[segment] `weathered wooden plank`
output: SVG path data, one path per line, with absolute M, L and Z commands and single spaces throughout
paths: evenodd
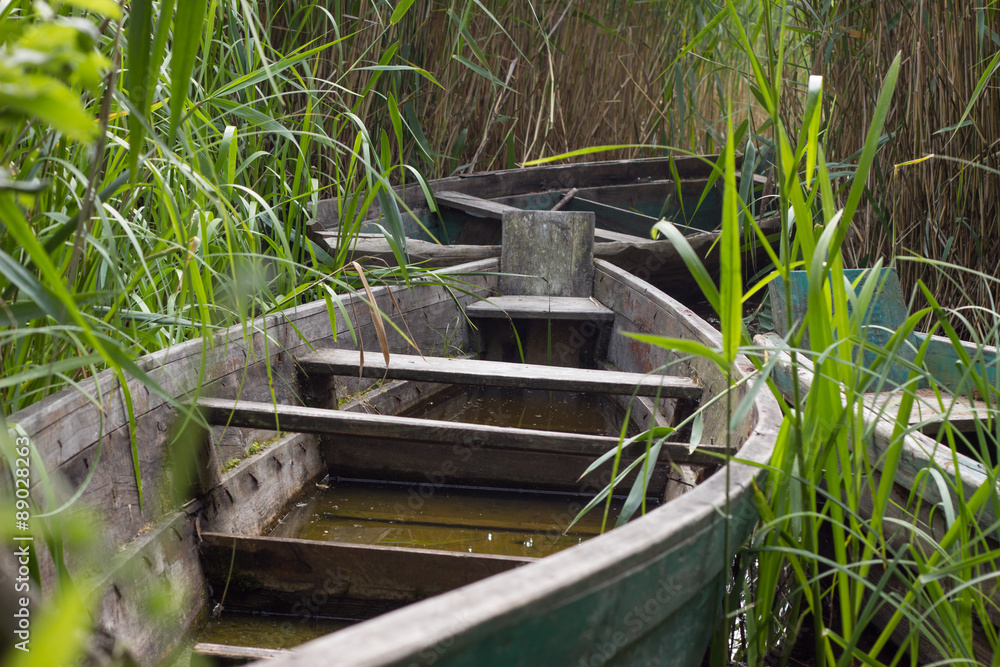
M 409 238 L 407 242 L 407 250 L 411 263 L 429 262 L 436 267 L 447 267 L 484 259 L 500 257 L 501 245 L 440 245 L 435 243 Z M 384 260 L 391 264 L 395 264 L 395 258 L 388 243 L 381 234 L 373 237 L 358 240 L 351 255 L 353 259 L 371 258 Z M 336 248 L 336 232 L 318 232 L 315 236 L 316 240 L 328 250 Z
M 203 518 L 202 529 L 207 531 L 258 534 L 274 521 L 279 511 L 309 483 L 326 473 L 326 465 L 314 437 L 302 434 L 286 435 L 222 475 L 220 484 L 208 492 L 203 499 Z
M 287 650 L 227 645 L 203 642 L 194 644 L 193 653 L 217 661 L 222 661 L 226 664 L 241 664 L 252 661 L 272 659 L 292 652 Z
M 617 446 L 619 440 L 614 437 L 506 427 L 363 413 L 351 413 L 342 411 L 226 399 L 200 398 L 196 404 L 210 423 L 257 427 L 296 432 L 448 445 L 471 445 L 518 450 L 590 456 L 597 456 Z M 724 453 L 724 448 L 716 446 L 703 446 L 689 455 L 687 445 L 678 443 L 664 443 L 665 455 L 676 461 L 711 464 L 720 461 L 716 455 Z
M 438 204 L 465 212 L 475 216 L 498 220 L 501 220 L 505 211 L 516 211 L 521 209 L 464 193 L 449 191 L 435 193 L 435 198 Z
M 420 484 L 447 484 L 533 491 L 572 493 L 593 495 L 603 489 L 610 479 L 612 461 L 590 474 L 584 474 L 595 459 L 595 455 L 582 455 L 498 447 L 489 442 L 473 441 L 467 444 L 407 443 L 402 447 L 399 441 L 371 439 L 351 439 L 330 437 L 324 441 L 323 452 L 332 474 L 351 479 L 373 479 Z M 656 466 L 648 488 L 649 496 L 659 496 L 665 488 L 669 474 L 664 453 L 661 464 Z M 635 451 L 622 456 L 622 467 L 633 461 Z M 625 480 L 623 488 L 630 488 L 634 474 Z
M 300 356 L 296 360 L 307 374 L 321 374 L 360 375 L 367 377 L 548 390 L 632 394 L 665 398 L 699 399 L 703 393 L 699 383 L 689 378 L 673 376 L 558 367 L 528 364 L 516 364 L 460 358 L 438 358 L 396 354 L 390 356 L 388 366 L 382 357 L 372 354 L 367 355 L 364 366 L 361 366 L 359 352 L 350 350 L 320 350 Z
M 590 212 L 505 211 L 502 223 L 504 243 L 501 251 L 499 289 L 503 294 L 575 297 L 588 297 L 592 294 L 595 216 Z
M 652 238 L 644 238 L 630 234 L 606 230 L 599 228 L 595 230 L 595 241 L 626 243 L 637 244 L 650 244 L 657 243 Z
M 237 536 L 203 532 L 201 546 L 206 577 L 217 600 L 226 589 L 225 608 L 232 610 L 263 611 L 301 615 L 310 614 L 343 618 L 345 606 L 351 615 L 367 616 L 446 592 L 535 561 L 531 558 L 385 546 L 336 543 L 288 538 Z M 256 607 L 262 600 L 268 602 L 267 610 Z
M 470 317 L 507 319 L 511 318 L 556 319 L 564 319 L 594 321 L 613 321 L 616 315 L 613 311 L 591 298 L 577 297 L 504 296 L 499 296 L 471 303 L 466 308 L 466 312 Z

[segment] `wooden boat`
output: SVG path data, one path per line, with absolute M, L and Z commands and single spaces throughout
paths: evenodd
M 119 380 L 106 372 L 85 392 L 68 389 L 9 417 L 35 444 L 49 473 L 66 480 L 68 494 L 96 467 L 80 501 L 103 514 L 109 566 L 100 581 L 95 624 L 140 664 L 155 664 L 177 653 L 199 615 L 244 604 L 277 613 L 322 615 L 334 605 L 389 612 L 304 645 L 290 653 L 234 646 L 198 646 L 200 652 L 229 659 L 274 658 L 269 664 L 366 664 L 692 664 L 700 660 L 720 607 L 730 559 L 756 521 L 750 484 L 769 459 L 781 415 L 773 398 L 760 394 L 730 439 L 740 461 L 720 466 L 728 425 L 723 401 L 713 400 L 727 390 L 726 378 L 712 363 L 641 343 L 622 332 L 648 332 L 721 346 L 720 334 L 671 297 L 604 260 L 592 260 L 585 242 L 574 242 L 574 271 L 529 271 L 515 258 L 487 259 L 440 272 L 463 282 L 461 290 L 426 281 L 371 290 L 375 304 L 401 328 L 387 328 L 388 361 L 379 354 L 378 326 L 360 294 L 344 295 L 334 312 L 353 315 L 332 321 L 327 302 L 310 304 L 141 358 L 138 363 L 162 387 L 162 396 L 129 379 L 144 501 L 141 505 L 133 467 L 129 420 Z M 628 403 L 640 424 L 675 424 L 697 406 L 704 407 L 702 444 L 666 443 L 650 479 L 649 490 L 664 504 L 629 523 L 543 559 L 263 536 L 293 501 L 329 476 L 568 493 L 593 490 L 608 472 L 608 465 L 580 477 L 596 456 L 616 446 L 618 438 L 422 420 L 399 416 L 407 408 L 445 391 L 454 383 L 597 391 Z M 472 321 L 483 336 L 510 327 L 544 326 L 565 349 L 525 342 L 526 356 L 550 354 L 591 368 L 556 367 L 466 358 L 478 348 Z M 528 228 L 549 232 L 578 214 L 530 214 Z M 150 594 L 166 587 L 174 604 L 151 619 L 144 611 Z M 532 294 L 529 277 L 539 272 L 557 296 Z M 183 429 L 187 404 L 200 408 L 204 424 Z M 172 489 L 192 485 L 195 499 L 172 505 Z M 55 579 L 52 560 L 43 552 L 40 563 L 43 582 Z M 754 369 L 741 357 L 732 372 L 738 380 Z M 184 451 L 197 461 L 193 474 L 181 475 Z M 407 331 L 424 356 L 417 356 L 399 331 Z M 565 525 L 555 520 L 549 528 L 559 534 Z M 747 383 L 732 388 L 739 401 Z
M 947 337 L 930 336 L 924 365 L 937 384 L 935 389 L 920 381 L 907 420 L 908 431 L 895 440 L 892 436 L 904 393 L 898 387 L 907 380 L 909 368 L 897 363 L 884 370 L 884 382 L 862 398 L 869 459 L 874 464 L 873 476 L 877 485 L 888 450 L 899 446 L 902 450 L 886 515 L 900 526 L 913 525 L 917 530 L 899 529 L 892 542 L 898 549 L 917 543 L 925 544 L 925 554 L 934 548 L 923 536 L 940 539 L 948 529 L 940 507 L 958 505 L 956 489 L 960 488 L 966 501 L 993 476 L 981 462 L 941 444 L 943 423 L 948 422 L 956 432 L 970 435 L 975 442 L 976 422 L 985 425 L 989 419 L 998 419 L 997 411 L 975 389 L 955 347 Z M 754 342 L 769 355 L 778 355 L 771 377 L 788 402 L 794 400 L 793 377 L 797 377 L 799 396 L 806 397 L 814 378 L 811 361 L 801 354 L 795 367 L 782 337 L 788 332 L 784 324 L 785 300 L 783 284 L 776 280 L 769 288 L 775 311 L 776 333 L 757 335 Z M 892 333 L 899 329 L 908 315 L 895 269 L 883 269 L 883 281 L 868 317 L 867 342 L 883 348 Z M 997 348 L 963 341 L 964 351 L 984 380 L 996 391 L 998 362 Z M 793 320 L 804 318 L 807 299 L 807 277 L 805 271 L 792 271 L 791 275 Z M 977 631 L 973 641 L 974 656 L 965 656 L 987 665 L 994 657 L 990 643 Z M 924 638 L 917 651 L 921 665 L 946 659 Z M 996 520 L 995 505 L 987 501 L 976 515 L 983 526 L 992 526 Z M 879 608 L 873 620 L 876 626 L 884 627 L 896 609 L 895 604 Z M 910 338 L 909 362 L 929 336 L 915 331 Z M 948 480 L 946 486 L 925 483 L 930 470 Z M 865 270 L 844 270 L 846 279 L 856 282 Z M 996 610 L 995 604 L 987 608 L 994 625 L 1000 626 L 1000 614 Z M 898 640 L 905 640 L 905 623 L 893 635 Z M 887 583 L 887 590 L 905 594 L 894 582 Z M 942 496 L 942 489 L 949 491 L 951 498 Z M 870 356 L 864 363 L 868 366 L 874 361 Z
M 669 292 L 694 286 L 688 271 L 676 271 L 680 258 L 670 241 L 650 238 L 652 226 L 664 216 L 678 226 L 711 272 L 718 268 L 718 252 L 712 252 L 721 222 L 721 190 L 717 183 L 706 191 L 716 156 L 695 157 L 685 156 L 543 166 L 461 175 L 428 182 L 435 204 L 431 206 L 428 193 L 418 182 L 394 189 L 401 204 L 391 203 L 401 214 L 410 261 L 440 267 L 500 256 L 500 219 L 505 209 L 588 211 L 596 213 L 595 257 L 606 260 Z M 381 228 L 388 228 L 381 210 L 365 211 L 353 219 L 342 220 L 345 202 L 331 199 L 319 201 L 308 232 L 311 239 L 333 256 L 346 241 L 345 231 L 357 229 L 358 234 L 345 257 L 349 260 L 372 258 L 395 265 L 396 260 Z M 758 222 L 767 235 L 780 230 L 779 218 L 772 216 Z M 748 252 L 743 263 L 750 267 L 765 254 Z M 755 187 L 767 183 L 763 176 L 753 175 Z

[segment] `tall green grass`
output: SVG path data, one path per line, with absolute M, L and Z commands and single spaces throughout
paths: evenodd
M 715 654 L 756 666 L 774 658 L 788 665 L 799 631 L 810 623 L 817 664 L 912 664 L 930 658 L 957 664 L 997 664 L 995 565 L 1000 556 L 996 537 L 997 477 L 994 416 L 998 390 L 967 356 L 957 355 L 968 371 L 962 392 L 984 398 L 991 407 L 972 440 L 979 457 L 979 474 L 962 478 L 959 437 L 946 421 L 939 433 L 948 467 L 913 441 L 908 417 L 921 379 L 940 397 L 947 391 L 923 366 L 927 342 L 908 357 L 902 354 L 912 331 L 927 316 L 961 350 L 947 312 L 922 282 L 917 283 L 929 307 L 914 311 L 883 349 L 866 348 L 879 356 L 870 370 L 864 367 L 869 307 L 878 297 L 880 260 L 858 286 L 844 280 L 844 243 L 863 197 L 891 107 L 902 58 L 900 54 L 887 66 L 875 106 L 864 113 L 871 120 L 848 182 L 831 175 L 824 148 L 822 79 L 787 70 L 783 54 L 797 31 L 793 10 L 740 14 L 731 2 L 717 19 L 730 25 L 744 50 L 745 69 L 755 97 L 767 113 L 766 127 L 774 146 L 778 206 L 783 222 L 779 246 L 765 247 L 784 283 L 785 303 L 792 304 L 790 268 L 800 260 L 808 277 L 808 300 L 802 321 L 793 321 L 791 308 L 785 315 L 789 336 L 763 356 L 746 335 L 725 324 L 727 312 L 739 311 L 744 296 L 738 288 L 739 264 L 730 253 L 722 253 L 721 290 L 705 292 L 722 316 L 726 349 L 739 340 L 745 353 L 757 357 L 761 374 L 775 373 L 784 362 L 791 379 L 783 393 L 774 388 L 787 411 L 766 480 L 756 495 L 762 522 L 742 561 L 747 578 L 734 591 L 746 631 L 742 640 Z M 892 363 L 910 368 L 897 415 L 877 416 L 866 393 L 887 390 L 886 377 Z M 802 113 L 791 126 L 785 111 L 789 96 L 801 96 Z M 659 225 L 679 244 L 684 241 L 666 222 Z M 727 197 L 738 202 L 734 185 L 726 179 Z M 866 634 L 879 612 L 882 620 L 873 635 Z M 723 237 L 735 234 L 734 225 L 723 224 Z M 812 381 L 802 387 L 799 372 L 805 370 Z

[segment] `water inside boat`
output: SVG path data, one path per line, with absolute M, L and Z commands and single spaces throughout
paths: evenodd
M 569 525 L 593 495 L 512 488 L 497 489 L 433 482 L 433 470 L 426 479 L 407 481 L 341 479 L 332 468 L 330 477 L 309 486 L 304 495 L 289 504 L 265 537 L 335 544 L 365 545 L 391 549 L 460 553 L 475 557 L 541 558 L 576 545 L 601 533 L 605 504 L 602 503 L 569 529 Z M 410 417 L 599 435 L 619 435 L 624 412 L 612 398 L 593 394 L 465 386 L 439 391 L 404 413 Z M 395 601 L 359 603 L 352 599 L 342 606 L 331 593 L 303 616 L 302 609 L 275 606 L 269 609 L 267 596 L 240 597 L 248 575 L 242 570 L 227 586 L 228 596 L 221 616 L 204 618 L 196 633 L 196 641 L 227 646 L 286 649 L 399 606 Z M 606 523 L 612 527 L 624 502 L 624 496 L 613 496 Z M 258 576 L 283 578 L 278 570 Z M 658 499 L 650 496 L 646 507 L 656 507 Z M 224 547 L 214 560 L 227 561 Z M 438 576 L 421 570 L 417 578 Z M 216 563 L 225 571 L 227 562 Z
M 270 532 L 270 536 L 364 544 L 371 544 L 540 558 L 574 545 L 600 532 L 604 506 L 596 508 L 564 534 L 571 521 L 591 498 L 577 494 L 545 493 L 518 490 L 462 487 L 447 484 L 415 483 L 388 483 L 380 481 L 335 480 L 318 488 L 294 505 Z M 618 435 L 624 415 L 609 398 L 595 394 L 471 386 L 455 387 L 425 400 L 403 414 L 410 417 L 597 435 Z M 621 506 L 621 499 L 613 497 L 609 520 L 613 525 Z
M 270 532 L 271 536 L 303 539 L 540 558 L 578 544 L 600 532 L 603 506 L 596 508 L 566 533 L 567 526 L 589 499 L 575 494 L 547 494 L 416 484 L 388 484 L 360 481 L 338 481 L 317 489 L 291 509 Z M 614 499 L 609 520 L 613 522 L 621 505 L 620 499 Z
M 454 388 L 445 393 L 429 399 L 405 412 L 404 416 L 439 420 L 597 435 L 618 436 L 624 415 L 621 410 L 604 396 L 585 393 L 470 386 Z
M 217 618 L 207 614 L 195 631 L 196 641 L 227 646 L 239 646 L 269 649 L 289 649 L 316 638 L 347 627 L 357 621 L 316 617 L 298 617 L 286 615 L 234 613 L 224 612 Z

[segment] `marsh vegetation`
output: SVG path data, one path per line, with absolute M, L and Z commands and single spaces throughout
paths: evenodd
M 765 379 L 789 359 L 791 389 L 756 381 L 753 392 L 775 391 L 787 412 L 774 457 L 758 488 L 759 529 L 739 557 L 710 658 L 713 664 L 788 664 L 796 636 L 809 624 L 817 663 L 895 665 L 930 659 L 957 664 L 999 664 L 997 573 L 997 364 L 982 348 L 1000 341 L 1000 204 L 1000 87 L 1000 4 L 926 0 L 615 2 L 578 1 L 290 2 L 231 0 L 68 0 L 61 2 L 0 1 L 0 407 L 5 417 L 107 370 L 163 393 L 135 358 L 322 298 L 333 317 L 351 319 L 331 299 L 337 293 L 429 275 L 425 268 L 351 264 L 346 253 L 326 254 L 306 233 L 317 200 L 335 198 L 341 220 L 359 222 L 379 210 L 398 261 L 405 266 L 404 207 L 389 187 L 444 176 L 557 159 L 585 160 L 695 153 L 719 154 L 716 177 L 724 189 L 720 276 L 710 276 L 690 262 L 725 337 L 723 350 L 693 349 L 728 369 L 738 353 L 752 359 Z M 909 470 L 914 426 L 902 415 L 878 436 L 863 395 L 883 388 L 894 363 L 908 374 L 899 414 L 907 416 L 917 382 L 934 394 L 975 397 L 988 408 L 962 433 L 943 421 L 929 465 Z M 788 290 L 793 268 L 807 271 L 808 308 L 779 346 L 788 357 L 764 349 L 746 332 L 742 306 L 780 277 Z M 87 641 L 44 640 L 88 629 L 86 601 L 63 568 L 57 604 L 37 627 L 46 650 L 16 657 L 12 664 L 57 664 L 82 656 Z M 865 367 L 866 306 L 878 297 L 878 271 L 851 286 L 842 271 L 854 267 L 896 267 L 909 300 L 907 319 Z M 952 342 L 962 379 L 945 387 L 923 364 L 928 347 L 913 343 L 912 332 L 942 333 Z M 739 245 L 754 237 L 774 267 L 749 282 L 740 267 Z M 51 541 L 85 544 L 87 537 L 57 513 L 40 520 Z M 782 216 L 781 234 L 765 239 L 753 223 L 765 208 Z M 762 188 L 736 177 L 736 155 L 769 178 Z M 655 231 L 684 246 L 679 231 L 662 221 Z M 814 378 L 804 387 L 795 369 L 806 364 Z M 142 476 L 133 434 L 134 473 L 141 493 Z M 878 617 L 881 626 L 874 640 L 864 632 Z

